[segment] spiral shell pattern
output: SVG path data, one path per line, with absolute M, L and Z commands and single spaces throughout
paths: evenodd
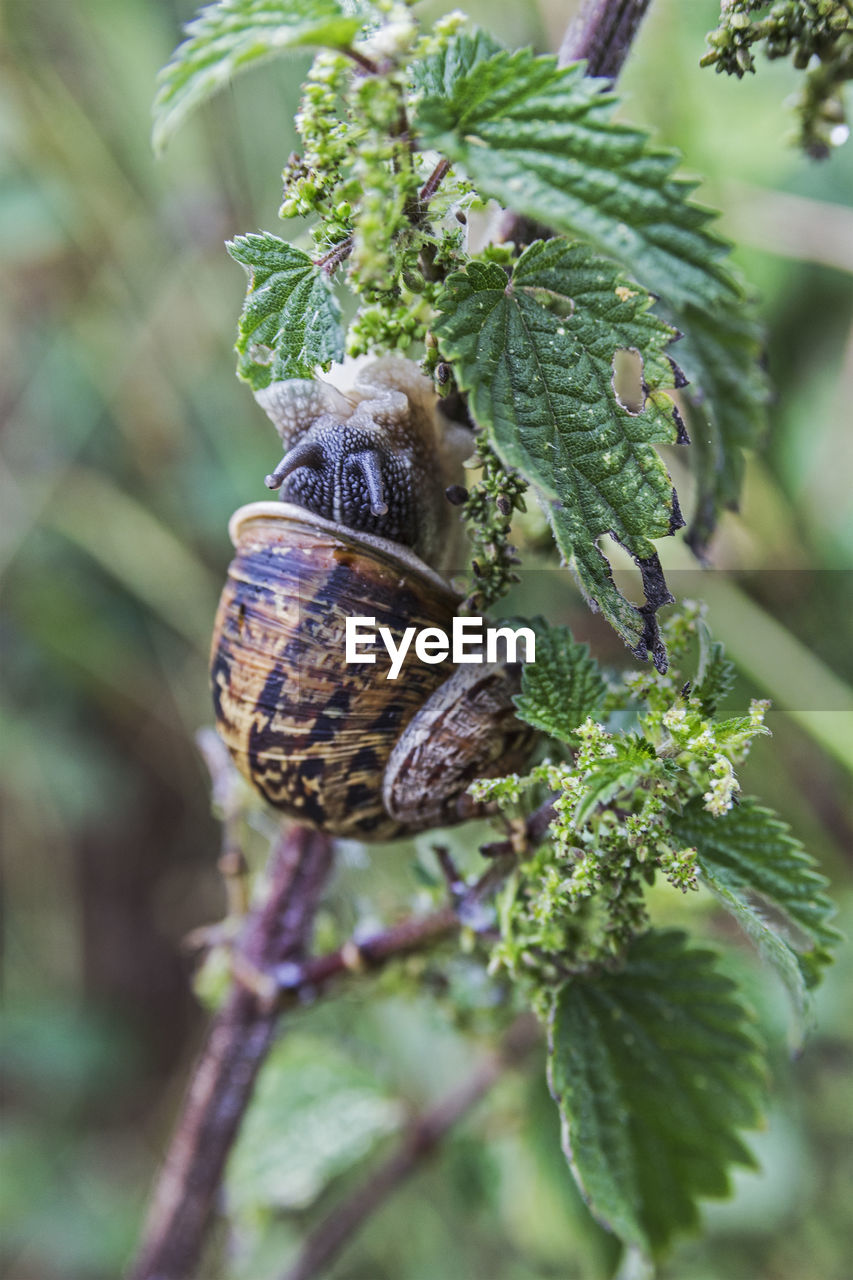
M 345 624 L 348 616 L 369 616 L 399 639 L 406 627 L 449 626 L 460 601 L 439 576 L 413 554 L 385 540 L 356 533 L 287 503 L 255 503 L 236 511 L 229 528 L 236 550 L 217 612 L 211 656 L 211 677 L 218 729 L 242 774 L 276 807 L 299 820 L 344 837 L 383 841 L 419 828 L 390 818 L 382 803 L 382 780 L 389 755 L 404 726 L 448 675 L 445 668 L 419 663 L 410 649 L 398 680 L 386 680 L 381 649 L 374 664 L 345 663 Z

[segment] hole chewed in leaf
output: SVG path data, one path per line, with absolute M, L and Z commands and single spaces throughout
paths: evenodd
M 562 560 L 573 567 L 588 603 L 601 612 L 639 659 L 651 658 L 661 670 L 667 660 L 654 616 L 661 603 L 670 602 L 653 544 L 684 524 L 659 447 L 685 437 L 671 394 L 678 378 L 667 349 L 678 333 L 652 312 L 652 297 L 584 245 L 557 239 L 530 244 L 514 265 L 508 290 L 506 272 L 495 263 L 475 263 L 448 278 L 435 328 L 443 359 L 453 361 L 457 383 L 469 396 L 472 411 L 504 465 L 521 473 L 541 495 Z M 608 533 L 623 546 L 643 574 L 644 598 L 632 603 L 617 587 L 600 540 Z
M 640 414 L 645 406 L 648 389 L 645 383 L 643 373 L 643 357 L 636 348 L 619 348 L 614 353 L 612 363 L 613 374 L 612 379 L 613 391 L 620 406 L 634 416 Z
M 650 659 L 659 672 L 665 673 L 668 668 L 668 657 L 661 637 L 657 613 L 664 606 L 674 603 L 675 598 L 668 588 L 659 558 L 656 553 L 646 557 L 636 557 L 613 532 L 609 531 L 607 537 L 628 554 L 639 572 L 639 579 L 630 586 L 625 582 L 626 566 L 619 570 L 620 586 L 617 588 L 608 556 L 600 546 L 596 548 L 606 567 L 607 576 L 635 617 L 637 624 L 635 643 L 629 646 L 637 658 L 644 661 Z M 679 528 L 684 522 L 673 490 L 673 521 L 678 520 L 674 527 Z M 641 592 L 643 603 L 639 604 L 630 598 L 633 594 L 639 597 Z M 628 576 L 635 578 L 632 571 Z

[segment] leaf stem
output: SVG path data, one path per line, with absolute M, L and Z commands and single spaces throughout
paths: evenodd
M 263 973 L 244 964 L 236 956 L 235 977 L 253 989 L 265 1003 L 281 1011 L 297 1003 L 307 995 L 317 997 L 338 977 L 378 970 L 395 960 L 430 948 L 456 933 L 463 926 L 473 927 L 475 932 L 486 933 L 485 921 L 478 919 L 478 909 L 502 884 L 520 857 L 544 842 L 555 813 L 555 794 L 548 797 L 508 838 L 482 846 L 480 852 L 490 860 L 487 868 L 476 880 L 454 887 L 450 903 L 427 915 L 409 917 L 360 941 L 352 938 L 333 951 L 306 960 L 300 965 L 288 965 Z
M 349 58 L 368 75 L 375 75 L 379 73 L 380 69 L 379 65 L 371 59 L 357 50 L 349 46 L 340 47 L 340 52 Z
M 280 1010 L 296 1004 L 307 995 L 318 996 L 338 977 L 378 970 L 394 960 L 428 949 L 456 933 L 464 926 L 472 927 L 476 932 L 485 933 L 489 921 L 478 912 L 482 903 L 494 893 L 515 865 L 516 853 L 501 847 L 481 876 L 466 886 L 463 892 L 455 894 L 452 902 L 427 915 L 409 917 L 361 941 L 351 938 L 333 952 L 306 960 L 303 964 L 282 966 L 266 973 L 238 970 L 235 976 L 258 989 L 258 982 L 267 984 L 263 989 L 266 1000 Z
M 535 848 L 544 841 L 551 823 L 557 815 L 554 803 L 558 796 L 555 791 L 527 818 L 521 833 L 521 849 L 519 849 L 519 835 L 515 833 L 503 841 L 489 843 L 480 848 L 480 853 L 493 859 L 501 859 Z
M 427 915 L 410 917 L 361 941 L 350 939 L 334 951 L 308 960 L 296 968 L 280 969 L 270 975 L 276 1007 L 280 1010 L 298 1003 L 301 996 L 319 994 L 338 977 L 377 970 L 394 960 L 430 947 L 457 932 L 460 927 L 460 919 L 455 907 L 448 905 Z
M 587 61 L 586 71 L 589 76 L 606 76 L 614 80 L 623 66 L 641 22 L 652 0 L 586 0 L 568 27 L 558 53 L 558 65 L 564 67 L 583 58 Z M 518 250 L 538 238 L 550 238 L 554 233 L 547 227 L 509 209 L 501 220 L 498 238 L 501 242 L 513 241 Z
M 443 157 L 435 167 L 421 189 L 419 195 L 419 202 L 421 206 L 426 206 L 436 193 L 441 183 L 451 168 L 450 162 Z
M 449 160 L 442 159 L 437 164 L 419 192 L 417 207 L 417 216 L 423 218 L 426 208 L 451 167 Z M 334 272 L 352 253 L 354 245 L 354 236 L 350 235 L 336 245 L 319 259 L 315 259 L 315 265 L 331 276 Z
M 349 235 L 337 244 L 327 253 L 320 258 L 315 260 L 315 265 L 331 276 L 339 265 L 349 257 L 352 252 L 355 243 L 353 235 Z

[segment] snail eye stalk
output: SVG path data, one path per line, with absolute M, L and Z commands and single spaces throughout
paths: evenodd
M 265 485 L 270 489 L 278 489 L 289 475 L 300 468 L 307 467 L 314 469 L 322 469 L 325 459 L 322 447 L 315 442 L 303 441 L 295 446 L 286 453 L 272 473 L 265 477 Z
M 364 478 L 369 497 L 371 514 L 376 517 L 387 514 L 389 508 L 385 497 L 380 456 L 376 450 L 368 450 L 352 455 L 349 461 L 350 466 L 360 470 Z

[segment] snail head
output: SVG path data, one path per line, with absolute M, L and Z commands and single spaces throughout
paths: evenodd
M 279 489 L 282 498 L 353 530 L 374 535 L 407 546 L 434 568 L 445 569 L 455 565 L 458 519 L 445 497 L 445 489 L 463 478 L 461 463 L 474 447 L 472 431 L 448 424 L 435 409 L 438 402 L 432 383 L 406 357 L 388 356 L 365 363 L 347 394 L 320 378 L 279 380 L 255 392 L 255 398 L 274 424 L 284 447 L 284 457 L 266 481 L 269 488 Z
M 313 422 L 264 482 L 270 489 L 279 489 L 282 499 L 304 507 L 318 515 L 355 530 L 371 533 L 408 546 L 415 546 L 418 534 L 407 459 L 386 446 L 380 434 L 368 424 L 361 426 L 352 420 L 343 423 L 335 415 L 323 414 Z

